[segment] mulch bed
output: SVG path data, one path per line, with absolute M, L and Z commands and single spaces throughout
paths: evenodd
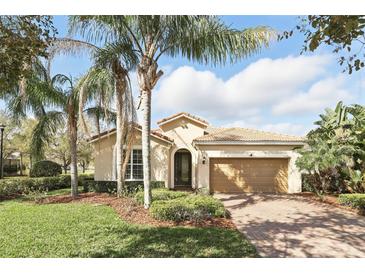
M 77 198 L 73 198 L 68 195 L 61 195 L 44 198 L 37 202 L 39 204 L 74 203 L 86 203 L 98 205 L 104 205 L 111 206 L 123 220 L 132 223 L 146 225 L 150 225 L 158 227 L 188 226 L 201 227 L 216 227 L 234 229 L 236 228 L 231 219 L 223 218 L 213 218 L 205 220 L 201 222 L 186 221 L 182 222 L 162 221 L 154 219 L 145 208 L 137 203 L 133 198 L 127 197 L 118 198 L 114 196 L 104 193 L 80 193 Z
M 351 207 L 340 204 L 338 200 L 338 196 L 334 195 L 324 195 L 323 198 L 318 197 L 318 196 L 313 193 L 309 192 L 305 192 L 296 194 L 298 196 L 304 197 L 309 199 L 315 202 L 323 203 L 342 209 L 364 216 L 365 216 L 365 212 L 355 209 Z

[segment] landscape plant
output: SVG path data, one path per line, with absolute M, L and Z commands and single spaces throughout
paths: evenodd
M 58 163 L 51 161 L 47 160 L 43 160 L 37 162 L 33 164 L 32 168 L 30 171 L 30 177 L 51 177 L 60 175 L 62 173 L 62 169 L 60 165 Z
M 296 163 L 300 169 L 304 172 L 304 180 L 317 194 L 332 193 L 359 192 L 365 192 L 365 186 L 364 178 L 365 168 L 365 145 L 364 141 L 365 133 L 365 107 L 355 104 L 348 107 L 339 101 L 335 109 L 326 109 L 324 114 L 320 115 L 320 120 L 316 122 L 317 128 L 309 132 L 307 136 L 307 146 L 299 150 L 300 156 Z

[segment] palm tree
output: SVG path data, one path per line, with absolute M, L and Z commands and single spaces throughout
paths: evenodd
M 142 149 L 144 169 L 144 205 L 147 209 L 151 203 L 151 191 L 150 187 L 151 175 L 150 150 L 151 104 L 151 97 L 152 91 L 163 74 L 162 70 L 157 69 L 159 58 L 165 54 L 171 57 L 180 56 L 205 64 L 210 63 L 216 65 L 236 61 L 259 51 L 263 45 L 267 46 L 274 33 L 270 28 L 260 27 L 241 30 L 233 29 L 227 26 L 217 16 L 78 16 L 72 18 L 71 23 L 79 27 L 80 33 L 92 36 L 92 26 L 102 26 L 107 25 L 117 31 L 119 35 L 126 44 L 132 44 L 134 52 L 138 55 L 139 60 L 137 71 L 141 100 L 141 107 L 143 112 L 142 131 Z M 100 33 L 94 36 L 100 41 L 108 41 L 109 37 Z
M 60 96 L 64 95 L 64 100 L 61 106 L 63 112 L 66 117 L 67 125 L 67 131 L 69 139 L 69 143 L 71 159 L 70 167 L 71 185 L 71 193 L 72 197 L 76 197 L 78 194 L 78 177 L 77 162 L 78 164 L 77 155 L 77 143 L 78 115 L 79 97 L 78 90 L 74 86 L 73 79 L 62 74 L 58 74 L 52 78 L 52 82 L 57 91 L 60 93 Z
M 31 149 L 31 153 L 35 159 L 39 160 L 44 159 L 44 149 L 58 129 L 66 124 L 67 128 L 71 158 L 71 195 L 74 197 L 78 195 L 77 157 L 78 101 L 79 96 L 77 88 L 74 85 L 73 79 L 62 74 L 58 74 L 51 78 L 47 70 L 38 59 L 32 65 L 32 77 L 23 82 L 22 88 L 17 88 L 8 93 L 4 98 L 7 102 L 10 110 L 16 118 L 25 117 L 28 112 L 32 112 L 38 120 L 32 133 Z
M 26 118 L 29 112 L 33 114 L 37 120 L 37 124 L 34 129 L 32 135 L 32 140 L 30 149 L 33 159 L 37 161 L 44 158 L 44 145 L 48 142 L 52 135 L 52 133 L 57 127 L 62 119 L 60 119 L 61 112 L 57 110 L 47 110 L 46 107 L 56 107 L 63 103 L 64 97 L 57 92 L 52 85 L 52 80 L 40 60 L 33 60 L 31 67 L 31 76 L 26 80 L 23 79 L 19 85 L 13 89 L 2 95 L 2 99 L 7 103 L 9 111 L 15 119 L 15 121 L 19 121 L 23 118 Z M 36 136 L 40 136 L 42 138 L 36 138 Z M 38 134 L 42 131 L 42 135 Z
M 100 110 L 102 107 L 105 117 L 109 118 L 108 114 L 111 114 L 108 110 L 110 106 L 112 96 L 116 97 L 116 110 L 117 148 L 116 152 L 117 168 L 117 195 L 121 197 L 125 184 L 124 177 L 127 157 L 123 157 L 123 144 L 132 137 L 133 125 L 136 118 L 128 71 L 134 67 L 137 62 L 137 58 L 130 44 L 120 38 L 118 32 L 106 24 L 98 27 L 93 26 L 93 32 L 95 36 L 105 35 L 112 40 L 103 47 L 99 47 L 89 42 L 94 39 L 86 37 L 89 41 L 82 41 L 71 39 L 60 39 L 54 42 L 52 49 L 52 56 L 62 52 L 74 54 L 83 49 L 88 49 L 93 57 L 94 65 L 80 81 L 80 117 L 84 128 L 87 129 L 81 110 L 84 108 L 87 102 L 87 98 L 91 98 L 99 103 L 93 110 L 89 109 L 89 112 L 93 112 L 97 116 L 101 114 Z M 71 24 L 70 29 L 71 33 L 76 31 L 78 26 Z M 131 149 L 127 148 L 127 153 Z M 100 130 L 99 126 L 96 127 Z

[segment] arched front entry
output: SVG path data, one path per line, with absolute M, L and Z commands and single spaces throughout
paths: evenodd
M 192 187 L 192 156 L 189 150 L 185 149 L 180 149 L 175 152 L 174 157 L 174 187 L 180 187 L 178 186 L 188 187 Z

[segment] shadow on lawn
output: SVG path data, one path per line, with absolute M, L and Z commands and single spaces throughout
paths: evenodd
M 105 245 L 96 251 L 85 251 L 85 254 L 75 254 L 76 256 L 87 257 L 257 257 L 257 253 L 254 246 L 250 244 L 247 240 L 243 239 L 240 233 L 234 230 L 213 228 L 185 228 L 181 227 L 169 228 L 135 228 L 126 227 L 125 229 L 121 228 L 107 232 L 112 234 L 121 241 L 112 246 Z

